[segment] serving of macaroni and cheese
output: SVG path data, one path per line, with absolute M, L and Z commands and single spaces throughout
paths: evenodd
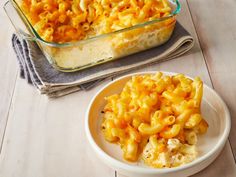
M 155 74 L 135 75 L 125 85 L 121 93 L 112 95 L 105 98 L 107 102 L 103 110 L 102 132 L 106 140 L 110 142 L 119 144 L 123 152 L 123 158 L 129 162 L 142 161 L 147 165 L 156 168 L 170 168 L 180 166 L 193 161 L 198 156 L 197 143 L 198 135 L 206 133 L 208 128 L 208 124 L 202 116 L 200 107 L 203 93 L 203 84 L 200 78 L 196 77 L 193 81 L 182 74 L 178 74 L 173 76 L 165 76 L 160 71 Z
M 166 0 L 40 0 L 18 0 L 22 10 L 34 29 L 43 40 L 51 43 L 58 44 L 71 43 L 71 45 L 64 47 L 50 46 L 40 43 L 39 44 L 46 56 L 52 60 L 54 64 L 61 68 L 72 68 L 85 66 L 96 62 L 105 61 L 117 58 L 160 45 L 167 41 L 170 37 L 174 28 L 176 20 L 175 15 L 172 16 L 173 6 L 174 1 Z M 88 39 L 108 33 L 110 34 L 95 40 L 91 40 L 88 42 L 75 44 L 74 42 L 82 41 Z M 125 29 L 136 26 L 134 29 L 119 32 L 117 31 Z M 148 22 L 154 22 L 147 25 L 143 24 Z M 154 19 L 162 19 L 155 22 Z M 137 26 L 139 23 L 141 26 Z

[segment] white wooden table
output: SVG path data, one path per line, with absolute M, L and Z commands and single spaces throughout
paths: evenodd
M 48 99 L 44 96 L 40 95 L 34 88 L 26 83 L 26 81 L 19 78 L 18 67 L 10 42 L 11 36 L 14 30 L 8 20 L 2 8 L 5 0 L 0 0 L 0 40 L 1 44 L 0 51 L 0 161 L 0 177 L 122 177 L 122 176 L 101 163 L 96 157 L 90 148 L 86 139 L 84 131 L 84 123 L 85 111 L 91 98 L 98 90 L 101 86 L 93 89 L 87 92 L 80 92 L 57 99 Z M 198 177 L 236 177 L 236 166 L 235 162 L 236 152 L 236 0 L 181 0 L 182 10 L 178 19 L 181 24 L 192 34 L 196 41 L 195 46 L 190 52 L 181 57 L 142 69 L 141 71 L 156 70 L 163 70 L 183 73 L 192 76 L 200 76 L 206 84 L 213 87 L 223 98 L 227 104 L 230 110 L 232 118 L 232 128 L 229 139 L 224 149 L 219 157 L 208 168 L 193 176 Z

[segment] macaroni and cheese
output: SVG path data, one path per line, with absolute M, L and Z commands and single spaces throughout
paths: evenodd
M 180 6 L 173 0 L 97 0 L 16 0 L 33 28 L 41 39 L 37 41 L 40 47 L 49 61 L 59 70 L 67 70 L 81 69 L 95 65 L 151 48 L 163 44 L 170 38 L 175 26 L 176 18 L 173 14 L 175 8 Z M 43 43 L 42 39 L 51 43 Z M 108 35 L 102 35 L 103 34 L 110 34 Z M 132 29 L 128 27 L 133 27 Z
M 131 161 L 136 161 L 141 158 L 147 165 L 157 168 L 167 168 L 179 166 L 190 162 L 196 159 L 198 153 L 196 146 L 198 134 L 202 134 L 207 131 L 208 125 L 202 116 L 200 107 L 203 93 L 203 83 L 197 76 L 193 81 L 182 74 L 178 74 L 173 76 L 164 76 L 160 71 L 155 74 L 149 74 L 133 76 L 125 85 L 121 93 L 104 98 L 108 101 L 103 110 L 104 114 L 103 118 L 102 129 L 105 139 L 110 142 L 115 143 L 119 143 L 122 149 L 124 159 Z
M 40 1 L 36 0 L 23 0 L 22 7 L 32 25 L 44 40 L 62 43 L 81 40 L 93 36 L 115 31 L 158 18 L 168 16 L 171 12 L 171 8 L 167 0 L 44 0 Z M 132 35 L 131 33 L 126 35 Z

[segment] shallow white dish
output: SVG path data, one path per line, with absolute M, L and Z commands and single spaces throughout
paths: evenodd
M 100 159 L 106 164 L 120 173 L 130 177 L 186 177 L 195 174 L 206 167 L 215 160 L 223 148 L 229 135 L 231 123 L 230 116 L 227 106 L 217 93 L 212 89 L 205 85 L 204 86 L 204 92 L 201 111 L 204 117 L 208 122 L 209 126 L 207 133 L 200 137 L 197 145 L 199 152 L 199 157 L 191 163 L 179 167 L 164 169 L 156 169 L 145 166 L 140 162 L 134 163 L 130 163 L 122 159 L 122 152 L 119 145 L 108 143 L 104 138 L 101 131 L 102 114 L 101 112 L 107 102 L 103 98 L 116 93 L 120 93 L 125 83 L 134 75 L 153 74 L 157 72 L 142 72 L 124 76 L 108 84 L 99 91 L 92 99 L 87 111 L 85 125 L 86 134 L 89 142 Z M 173 75 L 178 73 L 162 72 L 166 75 Z

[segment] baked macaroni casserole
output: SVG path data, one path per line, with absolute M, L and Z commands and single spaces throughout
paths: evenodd
M 175 26 L 176 19 L 173 10 L 176 5 L 175 0 L 87 0 L 16 0 L 20 6 L 24 14 L 38 35 L 41 39 L 37 41 L 40 47 L 50 62 L 59 69 L 71 71 L 75 68 L 84 68 L 135 53 L 165 43 L 170 37 Z

